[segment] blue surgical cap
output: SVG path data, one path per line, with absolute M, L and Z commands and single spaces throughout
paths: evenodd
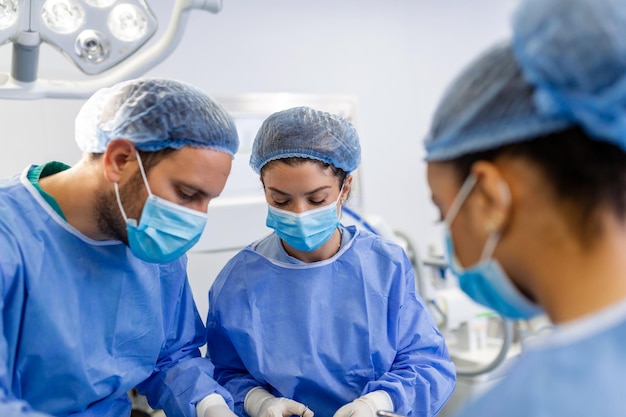
M 297 107 L 273 113 L 262 124 L 255 138 L 250 161 L 250 165 L 256 173 L 260 173 L 261 168 L 267 163 L 273 160 L 295 157 L 319 160 L 332 165 L 349 173 L 355 170 L 359 164 L 361 151 L 357 132 L 349 121 L 337 115 L 320 111 L 307 107 Z
M 165 79 L 139 79 L 119 83 L 112 87 L 99 90 L 84 104 L 75 120 L 75 140 L 82 151 L 92 153 L 103 153 L 109 142 L 115 139 L 129 139 L 141 151 L 156 151 L 168 148 L 178 149 L 185 146 L 214 149 L 234 156 L 238 149 L 239 143 L 237 131 L 233 120 L 223 107 L 197 88 L 184 82 Z
M 626 2 L 622 0 L 523 0 L 513 18 L 513 37 L 511 42 L 493 47 L 469 65 L 447 89 L 434 115 L 430 131 L 425 143 L 427 161 L 448 160 L 464 155 L 535 138 L 575 126 L 581 126 L 591 138 L 611 142 L 626 150 Z

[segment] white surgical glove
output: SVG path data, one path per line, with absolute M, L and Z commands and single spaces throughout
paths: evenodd
M 379 390 L 368 393 L 341 407 L 334 415 L 334 417 L 376 417 L 377 410 L 394 410 L 393 403 L 388 393 L 382 390 Z
M 315 413 L 303 404 L 287 398 L 281 397 L 276 397 L 261 387 L 256 387 L 247 392 L 244 402 L 244 408 L 247 414 L 252 417 L 288 417 L 294 415 L 304 417 L 313 417 Z
M 196 404 L 196 413 L 198 417 L 237 417 L 235 413 L 231 411 L 223 397 L 218 394 L 214 393 L 207 396 L 202 400 Z

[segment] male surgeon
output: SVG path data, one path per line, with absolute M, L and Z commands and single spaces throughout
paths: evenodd
M 132 408 L 126 392 L 135 387 L 146 396 L 152 408 L 163 409 L 168 417 L 232 417 L 232 396 L 212 379 L 213 364 L 200 356 L 199 348 L 204 342 L 204 327 L 197 313 L 186 274 L 186 251 L 197 242 L 204 228 L 208 203 L 223 191 L 239 141 L 233 120 L 219 104 L 195 87 L 182 82 L 163 79 L 140 79 L 123 82 L 95 93 L 80 110 L 75 122 L 75 139 L 84 154 L 75 167 L 56 162 L 30 166 L 19 175 L 0 181 L 0 408 L 0 416 L 22 417 L 43 416 L 129 416 Z

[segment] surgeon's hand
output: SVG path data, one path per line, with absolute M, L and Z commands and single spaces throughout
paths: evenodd
M 235 413 L 232 412 L 225 401 L 221 395 L 215 393 L 209 395 L 199 402 L 196 406 L 196 413 L 198 417 L 237 417 Z
M 304 417 L 313 417 L 315 413 L 302 403 L 283 397 L 276 397 L 261 387 L 255 387 L 249 391 L 244 400 L 244 408 L 247 414 L 252 417 L 288 417 L 294 415 Z
M 384 391 L 380 390 L 366 394 L 343 406 L 335 413 L 333 417 L 376 417 L 377 410 L 392 410 L 394 409 L 391 397 Z
M 226 405 L 215 405 L 217 406 L 212 406 L 206 409 L 202 417 L 237 417 L 235 413 Z

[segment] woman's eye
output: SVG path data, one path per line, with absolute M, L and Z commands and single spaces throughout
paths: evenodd
M 310 204 L 315 205 L 323 205 L 326 201 L 326 199 L 321 199 L 323 200 L 309 200 Z
M 274 205 L 278 206 L 281 207 L 279 206 L 284 206 L 288 204 L 289 202 L 288 200 L 284 201 L 280 201 L 274 200 Z

